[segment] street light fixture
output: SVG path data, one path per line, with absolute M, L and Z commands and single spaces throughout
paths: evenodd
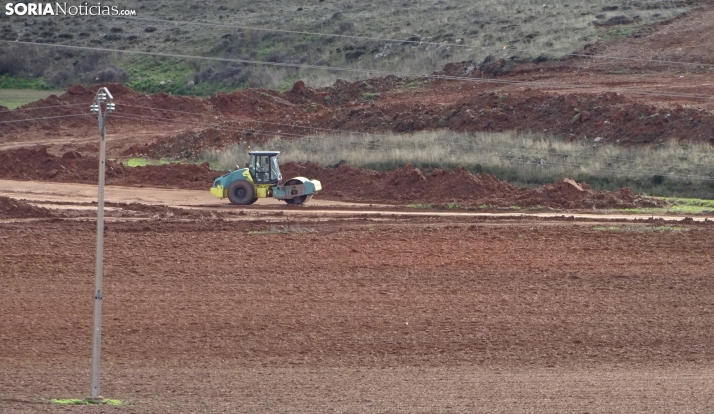
M 92 368 L 91 399 L 98 399 L 100 390 L 101 333 L 102 299 L 103 248 L 104 240 L 104 196 L 106 156 L 105 121 L 108 113 L 115 109 L 113 97 L 107 88 L 103 87 L 96 94 L 94 103 L 90 105 L 90 113 L 97 113 L 100 136 L 99 178 L 98 189 L 97 233 L 96 252 L 94 310 L 93 349 L 92 358 Z

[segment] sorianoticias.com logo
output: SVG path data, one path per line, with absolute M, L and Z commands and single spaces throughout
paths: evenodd
M 84 2 L 79 5 L 74 5 L 66 3 L 6 3 L 5 8 L 5 16 L 49 16 L 53 15 L 66 16 L 132 16 L 136 15 L 136 10 L 131 10 L 121 9 L 117 6 L 102 5 L 102 3 L 91 4 Z

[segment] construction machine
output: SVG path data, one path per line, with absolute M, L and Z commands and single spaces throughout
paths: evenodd
M 228 172 L 215 180 L 210 190 L 213 195 L 222 199 L 228 198 L 231 203 L 237 205 L 251 205 L 260 198 L 273 197 L 284 201 L 288 204 L 297 205 L 303 204 L 310 200 L 312 196 L 322 189 L 320 181 L 299 177 L 291 178 L 281 185 L 282 177 L 279 167 L 278 159 L 279 151 L 249 151 L 250 161 L 247 168 L 241 168 Z

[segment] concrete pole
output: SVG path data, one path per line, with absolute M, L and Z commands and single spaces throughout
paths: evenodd
M 95 281 L 94 312 L 93 348 L 92 361 L 92 379 L 91 398 L 98 398 L 100 390 L 100 372 L 102 309 L 103 262 L 104 222 L 104 195 L 105 173 L 105 133 L 103 117 L 100 110 L 99 114 L 100 132 L 101 137 L 100 148 L 99 175 L 96 247 Z
M 114 109 L 113 97 L 106 88 L 102 88 L 98 91 L 92 111 L 97 111 L 100 136 L 99 176 L 98 189 L 98 199 L 97 222 L 95 278 L 94 301 L 94 317 L 93 340 L 92 365 L 91 399 L 100 399 L 100 372 L 101 350 L 102 308 L 103 295 L 102 291 L 103 283 L 103 257 L 104 235 L 104 196 L 106 155 L 105 122 L 107 112 Z M 110 102 L 106 104 L 104 112 L 102 110 L 102 104 L 108 97 Z

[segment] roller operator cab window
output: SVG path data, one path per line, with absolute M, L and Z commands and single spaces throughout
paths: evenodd
M 251 157 L 249 168 L 249 171 L 255 182 L 259 184 L 276 183 L 282 178 L 280 173 L 277 159 L 275 156 L 265 155 L 256 155 Z
M 271 180 L 280 181 L 282 180 L 282 176 L 280 172 L 279 167 L 277 156 L 275 156 L 271 158 Z

